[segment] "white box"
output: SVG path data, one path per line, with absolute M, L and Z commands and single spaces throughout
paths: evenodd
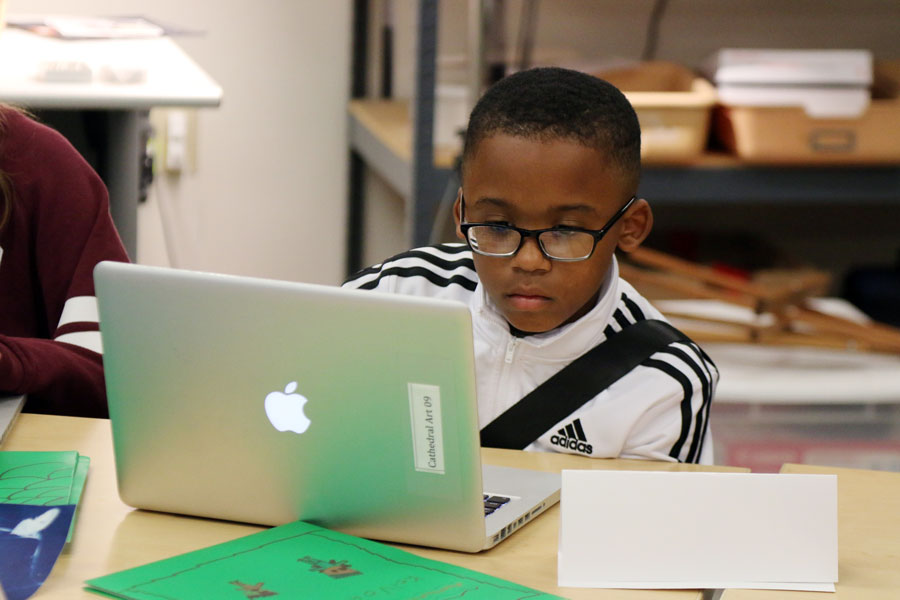
M 873 82 L 873 58 L 868 50 L 780 50 L 722 49 L 716 56 L 707 70 L 710 78 L 715 82 L 721 103 L 732 106 L 775 106 L 780 107 L 801 106 L 808 116 L 815 118 L 857 118 L 868 109 L 870 94 L 869 88 Z

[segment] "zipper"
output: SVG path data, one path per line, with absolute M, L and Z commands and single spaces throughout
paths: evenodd
M 515 351 L 517 347 L 520 340 L 516 337 L 512 337 L 507 345 L 504 362 L 507 364 L 511 364 L 513 360 Z
M 510 339 L 507 341 L 503 363 L 499 364 L 500 368 L 495 381 L 495 385 L 491 401 L 493 405 L 493 409 L 496 409 L 497 405 L 502 403 L 502 399 L 505 398 L 508 392 L 508 387 L 507 383 L 510 377 L 510 373 L 516 349 L 520 341 L 520 339 L 510 335 Z

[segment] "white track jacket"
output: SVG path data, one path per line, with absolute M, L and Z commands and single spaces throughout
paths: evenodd
M 596 306 L 579 320 L 546 333 L 517 337 L 512 335 L 505 319 L 494 307 L 478 280 L 469 248 L 462 244 L 444 244 L 411 250 L 353 275 L 343 287 L 458 300 L 468 304 L 473 320 L 477 388 L 480 426 L 485 426 L 551 376 L 614 333 L 641 319 L 664 319 L 661 313 L 619 276 L 617 264 L 614 259 Z M 696 344 L 675 342 L 655 353 L 559 423 L 555 424 L 525 449 L 533 451 L 555 451 L 601 458 L 617 457 L 712 464 L 712 443 L 708 423 L 710 406 L 718 378 L 716 366 Z

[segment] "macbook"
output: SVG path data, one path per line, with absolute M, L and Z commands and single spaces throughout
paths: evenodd
M 23 407 L 26 399 L 23 394 L 18 396 L 0 396 L 0 445 L 2 445 Z
M 98 264 L 95 274 L 119 492 L 125 503 L 144 509 L 270 525 L 302 520 L 366 538 L 473 552 L 489 548 L 559 500 L 559 474 L 481 465 L 471 322 L 468 308 L 462 303 L 314 285 L 109 262 Z

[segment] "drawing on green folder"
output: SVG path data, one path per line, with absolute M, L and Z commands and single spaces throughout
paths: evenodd
M 8 503 L 51 506 L 69 504 L 73 489 L 79 454 L 73 451 L 67 452 L 27 452 L 5 451 L 0 453 L 0 503 Z
M 201 550 L 87 581 L 91 591 L 126 599 L 190 598 L 199 596 L 218 597 L 236 597 L 235 592 L 249 599 L 268 597 L 363 598 L 376 597 L 383 600 L 417 598 L 440 600 L 464 597 L 468 600 L 510 600 L 558 598 L 515 583 L 445 563 L 423 558 L 387 545 L 325 529 L 303 522 L 294 522 Z
M 335 559 L 323 560 L 313 558 L 309 556 L 304 556 L 297 561 L 311 565 L 310 571 L 321 573 L 335 579 L 357 575 L 362 575 L 360 571 L 353 569 L 351 565 L 345 560 L 336 561 Z

